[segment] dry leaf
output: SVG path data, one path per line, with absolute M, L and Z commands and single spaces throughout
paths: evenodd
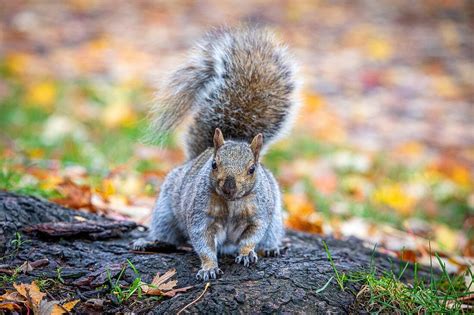
M 24 297 L 29 301 L 31 301 L 32 305 L 30 305 L 32 308 L 36 306 L 37 307 L 39 306 L 42 300 L 46 294 L 41 292 L 35 282 L 30 283 L 32 284 L 18 284 L 14 283 L 13 285 L 16 290 Z
M 167 281 L 176 274 L 176 269 L 171 269 L 161 276 L 158 272 L 150 285 L 146 284 L 142 285 L 142 289 L 145 294 L 151 295 L 166 296 L 171 297 L 175 296 L 178 292 L 184 292 L 190 289 L 191 286 L 175 289 L 174 288 L 177 284 L 177 280 Z
M 33 271 L 33 269 L 34 269 L 30 263 L 31 262 L 25 261 L 19 268 L 19 270 L 25 274 L 27 274 L 29 272 Z
M 0 310 L 6 310 L 14 312 L 16 311 L 20 311 L 21 309 L 21 307 L 17 304 L 13 302 L 8 302 L 9 301 L 5 302 L 0 302 Z
M 62 307 L 69 311 L 71 311 L 80 300 L 78 299 L 71 301 L 66 303 L 62 305 Z
M 61 305 L 58 304 L 57 301 L 53 301 L 54 304 L 50 313 L 48 314 L 53 315 L 59 315 L 64 314 L 71 311 L 80 300 L 78 299 L 76 300 L 74 300 Z
M 405 249 L 401 251 L 398 251 L 397 254 L 398 258 L 404 261 L 408 261 L 413 263 L 417 262 L 417 253 L 415 250 Z
M 21 306 L 17 304 L 22 304 L 31 309 L 32 309 L 35 314 L 56 315 L 64 314 L 71 311 L 80 300 L 74 300 L 61 305 L 60 306 L 59 301 L 49 301 L 43 300 L 46 294 L 41 292 L 35 281 L 30 284 L 18 284 L 14 283 L 13 285 L 16 291 L 7 291 L 4 295 L 0 296 L 0 310 L 5 309 L 13 311 L 21 311 Z
M 306 195 L 300 194 L 285 194 L 283 199 L 285 203 L 286 208 L 288 209 L 289 215 L 285 222 L 286 226 L 298 230 L 312 233 L 316 233 L 320 234 L 323 233 L 323 220 L 320 214 L 316 212 L 312 203 L 308 199 Z
M 91 190 L 89 186 L 84 186 L 78 185 L 68 178 L 66 178 L 62 183 L 57 186 L 57 190 L 64 196 L 61 198 L 56 198 L 52 200 L 52 201 L 65 206 L 76 209 L 84 208 L 88 208 L 93 209 L 93 204 L 92 206 L 91 199 L 92 195 Z
M 171 291 L 164 292 L 162 295 L 169 297 L 173 297 L 178 293 L 182 292 L 186 292 L 188 290 L 192 288 L 192 286 L 189 286 L 181 288 L 171 290 Z
M 0 297 L 0 301 L 12 301 L 16 302 L 23 303 L 27 300 L 26 299 L 16 291 L 7 291 L 6 293 L 1 296 Z

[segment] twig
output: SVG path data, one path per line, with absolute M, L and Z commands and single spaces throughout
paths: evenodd
M 180 310 L 177 314 L 178 315 L 182 313 L 185 309 L 199 301 L 205 293 L 210 285 L 210 282 L 207 282 L 203 291 L 197 298 L 188 304 Z

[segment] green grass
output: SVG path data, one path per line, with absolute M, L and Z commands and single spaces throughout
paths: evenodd
M 345 283 L 347 280 L 347 275 L 344 273 L 339 272 L 336 267 L 332 258 L 332 256 L 325 241 L 323 241 L 323 245 L 325 249 L 326 254 L 328 259 L 335 274 L 335 278 L 340 289 L 343 291 L 345 290 Z
M 109 271 L 107 269 L 108 281 L 109 279 L 110 293 L 116 297 L 119 304 L 121 304 L 129 300 L 134 294 L 138 299 L 142 299 L 142 290 L 141 288 L 144 283 L 141 278 L 140 274 L 136 268 L 131 261 L 127 259 L 127 265 L 124 265 L 115 281 L 112 278 Z M 128 286 L 123 286 L 120 282 L 121 279 L 128 266 L 133 270 L 135 277 L 131 284 Z
M 441 268 L 441 273 L 435 271 L 431 265 L 431 276 L 429 280 L 418 278 L 418 264 L 414 264 L 414 272 L 415 276 L 412 283 L 406 283 L 401 281 L 403 275 L 410 263 L 405 263 L 398 275 L 392 270 L 378 273 L 372 257 L 371 265 L 368 270 L 346 273 L 339 272 L 327 245 L 324 241 L 323 243 L 326 253 L 334 274 L 323 287 L 316 291 L 316 293 L 323 292 L 334 278 L 340 290 L 345 291 L 348 283 L 361 285 L 359 292 L 353 292 L 356 297 L 353 307 L 355 311 L 364 311 L 372 313 L 438 313 L 463 313 L 462 304 L 459 299 L 473 293 L 466 290 L 473 284 L 465 285 L 464 275 L 450 275 L 447 271 L 444 263 L 436 253 L 436 257 Z M 473 276 L 469 268 L 466 272 Z

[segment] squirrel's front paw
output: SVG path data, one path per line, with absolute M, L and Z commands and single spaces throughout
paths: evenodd
M 248 268 L 251 263 L 256 263 L 258 260 L 258 258 L 256 254 L 252 249 L 248 254 L 249 255 L 239 255 L 235 258 L 235 262 L 239 264 L 241 263 Z
M 135 241 L 134 241 L 132 246 L 134 250 L 141 251 L 145 251 L 148 246 L 150 243 L 150 241 L 145 238 L 141 238 Z
M 206 281 L 210 279 L 217 279 L 221 274 L 222 276 L 223 272 L 220 268 L 216 267 L 215 268 L 207 269 L 200 269 L 196 275 L 196 279 Z

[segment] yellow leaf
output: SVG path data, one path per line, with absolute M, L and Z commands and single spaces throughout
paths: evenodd
M 50 314 L 48 315 L 61 315 L 66 313 L 66 310 L 61 307 L 60 306 L 56 304 L 57 305 L 52 306 L 52 309 Z
M 111 103 L 106 106 L 103 112 L 102 116 L 102 120 L 106 127 L 112 128 L 122 126 L 127 126 L 133 124 L 136 120 L 136 116 L 130 105 L 130 104 L 118 102 L 116 103 Z
M 409 215 L 413 211 L 415 204 L 416 200 L 405 191 L 400 184 L 391 184 L 382 186 L 375 190 L 372 197 L 375 202 L 381 204 L 388 206 L 392 208 L 400 213 L 404 215 Z
M 319 110 L 324 104 L 324 100 L 322 96 L 318 94 L 313 93 L 309 93 L 305 95 L 305 109 L 309 112 L 314 112 Z
M 59 184 L 60 184 L 64 181 L 63 180 L 60 176 L 54 175 L 50 175 L 52 176 L 46 177 L 47 178 L 41 180 L 39 186 L 40 184 L 41 189 L 47 190 L 51 190 L 57 188 Z
M 112 195 L 116 193 L 116 191 L 114 183 L 112 180 L 107 178 L 103 180 L 100 187 L 94 189 L 100 196 L 106 200 Z
M 27 103 L 31 104 L 31 105 L 43 107 L 47 109 L 51 109 L 56 99 L 57 93 L 56 85 L 51 81 L 47 81 L 38 82 L 31 85 L 26 92 L 26 99 Z
M 453 180 L 454 181 L 458 184 L 462 186 L 467 186 L 469 185 L 471 180 L 471 176 L 469 170 L 460 165 L 454 165 L 452 171 L 451 176 Z
M 367 45 L 366 47 L 368 55 L 372 58 L 376 60 L 380 60 L 382 61 L 386 60 L 391 57 L 392 53 L 392 47 L 390 43 L 386 40 L 382 38 L 371 38 L 367 41 Z
M 40 159 L 44 157 L 44 153 L 45 153 L 43 149 L 37 148 L 33 148 L 27 152 L 30 158 L 36 159 Z
M 12 53 L 8 55 L 7 55 L 5 59 L 5 63 L 6 65 L 7 71 L 14 75 L 21 75 L 25 73 L 25 70 L 28 66 L 28 64 L 31 58 L 29 55 L 22 53 Z
M 38 307 L 40 303 L 46 294 L 41 292 L 35 282 L 30 283 L 32 284 L 18 284 L 14 283 L 13 285 L 16 290 L 24 297 L 28 300 L 30 300 L 30 298 L 32 303 L 31 307 Z

